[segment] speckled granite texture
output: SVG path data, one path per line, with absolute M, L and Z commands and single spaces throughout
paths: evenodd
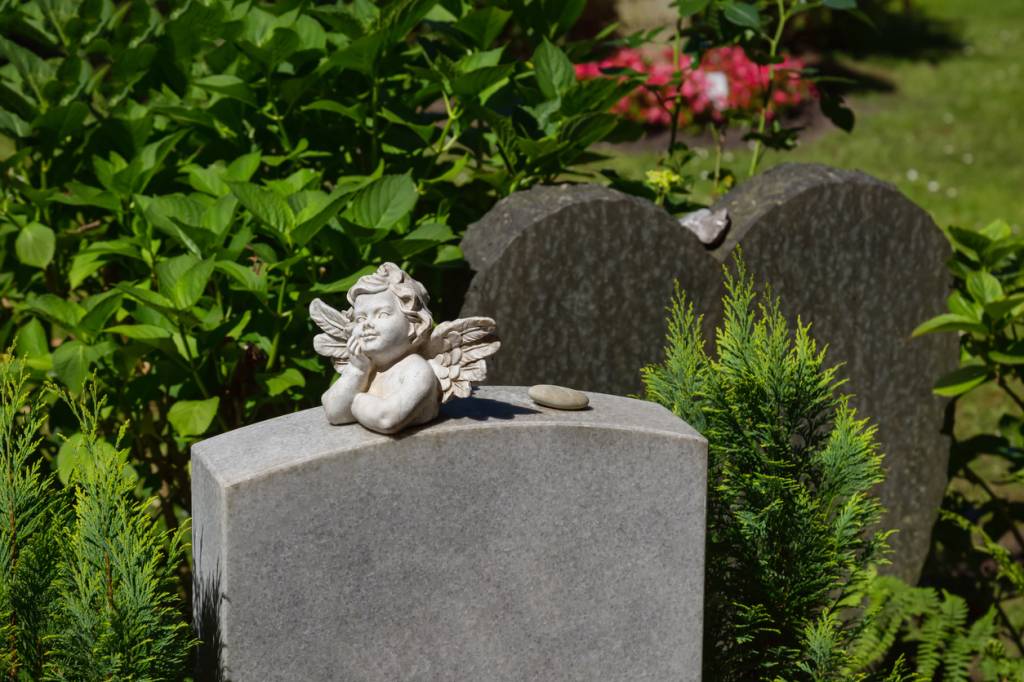
M 706 441 L 684 423 L 654 403 L 589 393 L 590 409 L 568 412 L 539 407 L 527 397 L 526 387 L 483 387 L 473 397 L 445 404 L 440 421 L 396 437 L 374 434 L 357 425 L 329 426 L 320 408 L 265 421 L 193 445 L 193 517 L 198 619 L 220 651 L 204 650 L 200 659 L 208 666 L 219 657 L 231 680 L 458 681 L 675 681 L 700 679 L 703 598 Z
M 940 432 L 944 404 L 930 390 L 935 379 L 956 366 L 956 340 L 951 334 L 910 339 L 910 331 L 919 323 L 945 309 L 947 244 L 929 216 L 893 187 L 865 174 L 818 165 L 786 164 L 741 184 L 712 208 L 728 208 L 732 224 L 721 245 L 710 251 L 662 209 L 646 201 L 598 186 L 540 187 L 509 196 L 469 229 L 461 247 L 475 274 L 461 315 L 489 315 L 497 320 L 504 347 L 488 366 L 491 382 L 515 384 L 552 383 L 587 390 L 627 395 L 641 390 L 638 368 L 663 358 L 666 312 L 676 279 L 694 302 L 709 334 L 721 318 L 721 267 L 738 244 L 756 281 L 771 283 L 788 318 L 813 323 L 812 334 L 829 348 L 828 363 L 840 363 L 859 412 L 876 422 L 890 475 L 880 495 L 890 512 L 886 523 L 901 530 L 890 540 L 894 548 L 892 572 L 914 581 L 926 556 L 932 526 L 945 487 L 948 444 Z

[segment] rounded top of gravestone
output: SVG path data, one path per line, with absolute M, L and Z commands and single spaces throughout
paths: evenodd
M 715 211 L 726 211 L 731 227 L 724 240 L 709 253 L 723 263 L 735 246 L 741 242 L 747 233 L 774 211 L 799 199 L 801 195 L 820 191 L 827 186 L 857 187 L 857 192 L 845 192 L 846 201 L 863 201 L 864 192 L 873 190 L 890 195 L 886 200 L 892 203 L 892 210 L 902 215 L 907 211 L 921 214 L 924 222 L 930 222 L 923 210 L 912 202 L 895 187 L 860 171 L 843 169 L 812 163 L 784 163 L 763 172 L 738 185 L 711 207 Z M 829 209 L 837 213 L 847 209 L 841 196 L 832 198 Z M 807 203 L 817 207 L 821 200 L 814 198 Z
M 536 224 L 543 221 L 557 220 L 557 215 L 563 211 L 572 211 L 580 207 L 592 212 L 595 205 L 616 206 L 616 213 L 629 213 L 637 223 L 653 230 L 657 226 L 692 242 L 697 249 L 702 246 L 695 235 L 687 230 L 680 230 L 679 222 L 661 207 L 645 199 L 629 195 L 601 185 L 587 184 L 575 185 L 564 184 L 555 186 L 539 185 L 522 192 L 516 192 L 498 202 L 481 220 L 469 226 L 460 247 L 472 270 L 479 271 L 488 268 L 498 260 L 513 241 L 528 232 Z M 600 237 L 606 226 L 598 224 L 583 224 L 581 229 L 590 230 Z
M 324 418 L 322 408 L 315 408 L 271 419 L 210 438 L 192 446 L 192 454 L 224 488 L 311 463 L 328 456 L 341 456 L 383 446 L 392 441 L 422 441 L 426 448 L 443 448 L 445 440 L 465 431 L 523 429 L 558 427 L 578 429 L 582 437 L 598 437 L 601 431 L 626 432 L 704 442 L 704 438 L 691 427 L 662 406 L 650 402 L 598 393 L 587 393 L 589 408 L 576 411 L 567 411 L 541 406 L 530 400 L 526 386 L 484 386 L 476 389 L 471 397 L 444 404 L 437 422 L 393 436 L 371 432 L 356 424 L 332 426 Z

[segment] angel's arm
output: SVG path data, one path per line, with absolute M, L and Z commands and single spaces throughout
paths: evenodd
M 368 380 L 368 373 L 361 374 L 349 367 L 341 374 L 339 379 L 322 395 L 322 403 L 329 423 L 336 425 L 348 424 L 357 421 L 352 410 L 353 399 L 367 388 Z
M 366 393 L 358 393 L 351 404 L 351 412 L 361 425 L 380 433 L 392 434 L 401 430 L 420 414 L 418 410 L 427 399 L 432 399 L 437 390 L 437 379 L 432 368 L 419 356 L 409 356 L 405 379 L 400 389 L 386 398 Z
M 357 396 L 367 390 L 369 385 L 372 366 L 359 349 L 352 352 L 354 342 L 349 344 L 350 351 L 348 364 L 346 364 L 338 379 L 322 396 L 322 404 L 329 422 L 334 425 L 348 424 L 358 420 L 352 411 L 353 401 Z

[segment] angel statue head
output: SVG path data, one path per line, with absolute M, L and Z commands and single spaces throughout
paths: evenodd
M 340 377 L 323 396 L 322 401 L 330 423 L 341 424 L 356 421 L 368 428 L 384 433 L 393 433 L 407 426 L 424 423 L 437 416 L 440 404 L 454 396 L 463 397 L 470 395 L 473 383 L 486 378 L 486 359 L 500 348 L 493 319 L 483 317 L 466 318 L 433 326 L 426 289 L 393 263 L 384 263 L 372 274 L 360 278 L 348 293 L 349 309 L 340 312 L 315 298 L 310 305 L 310 316 L 323 332 L 314 337 L 314 348 L 320 354 L 330 358 Z
M 363 331 L 364 349 L 371 351 L 389 341 L 394 345 L 399 345 L 398 338 L 390 339 L 380 331 L 399 330 L 398 320 L 402 318 L 407 324 L 407 341 L 412 347 L 416 347 L 426 340 L 433 325 L 433 318 L 428 308 L 429 296 L 424 286 L 415 280 L 393 263 L 385 262 L 372 274 L 361 277 L 349 291 L 347 298 L 352 307 L 352 313 L 355 326 Z M 371 330 L 377 333 L 377 338 L 367 339 L 365 332 Z M 386 325 L 383 320 L 390 320 Z

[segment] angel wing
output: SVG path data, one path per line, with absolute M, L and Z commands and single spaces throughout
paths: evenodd
M 354 323 L 352 310 L 338 311 L 317 298 L 311 301 L 309 309 L 310 317 L 324 333 L 315 336 L 313 342 L 314 348 L 317 353 L 331 359 L 335 369 L 340 373 L 348 363 L 349 359 L 348 348 L 348 342 Z
M 494 319 L 483 317 L 469 317 L 439 324 L 433 331 L 423 351 L 441 384 L 442 392 L 442 403 L 448 401 L 452 396 L 467 397 L 472 393 L 472 382 L 482 382 L 486 377 L 486 358 L 494 354 L 500 347 L 500 341 L 496 335 L 496 325 Z

